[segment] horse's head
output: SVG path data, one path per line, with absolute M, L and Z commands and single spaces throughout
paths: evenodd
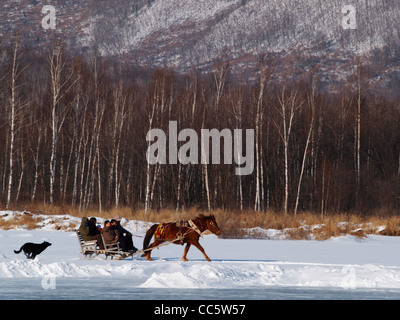
M 218 236 L 221 234 L 221 231 L 217 223 L 214 215 L 207 216 L 201 215 L 199 217 L 202 221 L 204 228 L 205 229 L 210 231 Z

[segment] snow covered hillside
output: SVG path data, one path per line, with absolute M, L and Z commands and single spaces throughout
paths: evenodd
M 137 291 L 154 288 L 175 289 L 240 289 L 246 290 L 275 288 L 332 288 L 344 290 L 355 290 L 369 288 L 387 290 L 400 289 L 400 257 L 397 253 L 400 245 L 400 237 L 372 236 L 361 240 L 350 236 L 337 238 L 325 241 L 267 240 L 239 239 L 232 240 L 220 239 L 213 235 L 206 236 L 200 241 L 213 262 L 206 262 L 202 254 L 195 248 L 191 248 L 188 255 L 189 262 L 182 262 L 183 247 L 176 245 L 168 245 L 153 252 L 154 261 L 150 262 L 138 256 L 123 260 L 105 260 L 100 256 L 93 259 L 84 259 L 80 253 L 80 247 L 75 233 L 70 231 L 59 231 L 45 223 L 42 229 L 28 230 L 21 228 L 0 231 L 0 281 L 6 285 L 0 289 L 0 296 L 24 298 L 22 278 L 28 284 L 37 279 L 36 290 L 43 290 L 40 286 L 42 279 L 54 279 L 55 284 L 68 282 L 72 291 L 84 290 L 81 283 L 89 279 L 115 280 L 115 287 L 121 286 Z M 26 242 L 40 243 L 47 240 L 53 244 L 33 261 L 27 260 L 23 254 L 16 255 L 13 251 Z M 126 221 L 125 226 L 133 232 L 135 245 L 140 248 L 148 224 L 137 221 Z M 64 216 L 65 221 L 80 219 Z M 82 297 L 77 293 L 74 298 Z
M 105 56 L 122 57 L 144 66 L 168 66 L 184 72 L 194 66 L 198 69 L 209 70 L 213 63 L 222 57 L 230 59 L 237 68 L 243 70 L 254 67 L 257 63 L 257 55 L 267 53 L 297 56 L 301 50 L 306 56 L 331 59 L 334 70 L 340 65 L 348 63 L 347 59 L 350 54 L 370 54 L 376 49 L 386 49 L 385 53 L 397 60 L 399 48 L 399 33 L 400 5 L 397 0 L 378 1 L 356 0 L 350 3 L 339 0 L 330 1 L 314 0 L 188 0 L 88 0 L 83 2 L 76 0 L 59 0 L 54 4 L 57 14 L 57 24 L 55 29 L 45 33 L 38 25 L 45 15 L 42 13 L 43 1 L 31 0 L 2 0 L 2 9 L 6 14 L 6 18 L 0 25 L 0 37 L 14 31 L 25 36 L 25 42 L 35 47 L 45 47 L 58 37 L 74 48 L 83 51 L 96 47 Z M 349 3 L 354 9 L 354 29 L 343 28 L 343 20 L 346 16 L 342 11 Z M 298 67 L 303 68 L 308 63 L 315 67 L 316 62 L 303 59 Z M 324 66 L 327 62 L 321 60 L 319 65 Z M 378 54 L 378 59 L 382 60 L 383 56 Z
M 167 1 L 158 0 L 133 12 L 123 20 L 113 23 L 113 33 L 97 33 L 97 41 L 105 44 L 101 47 L 106 54 L 117 54 L 134 51 L 139 53 L 145 51 L 153 53 L 146 58 L 153 62 L 172 62 L 181 68 L 185 66 L 190 68 L 191 64 L 200 65 L 208 62 L 222 54 L 227 54 L 231 57 L 237 57 L 249 53 L 258 54 L 264 52 L 289 52 L 297 48 L 306 48 L 314 53 L 341 50 L 348 52 L 366 53 L 375 48 L 381 48 L 390 42 L 391 34 L 399 32 L 397 22 L 399 17 L 398 2 L 388 1 L 384 3 L 359 0 L 354 2 L 352 6 L 356 9 L 357 29 L 345 31 L 342 26 L 343 15 L 341 10 L 344 6 L 343 1 L 299 0 L 294 1 L 258 0 L 191 0 L 183 2 L 176 0 Z M 115 15 L 112 19 L 117 19 L 121 17 Z

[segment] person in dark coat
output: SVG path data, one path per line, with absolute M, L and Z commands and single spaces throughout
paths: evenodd
M 112 219 L 111 221 L 111 225 L 115 227 L 119 234 L 119 241 L 121 248 L 122 251 L 125 252 L 133 253 L 137 251 L 138 249 L 134 246 L 132 238 L 132 234 L 121 226 L 119 217 L 115 217 L 118 219 Z
M 91 236 L 95 236 L 99 234 L 100 234 L 99 227 L 98 229 L 97 224 L 96 226 L 97 221 L 95 217 L 93 217 L 89 219 L 89 224 L 88 222 L 89 230 L 89 235 Z

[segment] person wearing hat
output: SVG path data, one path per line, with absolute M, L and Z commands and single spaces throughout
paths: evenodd
M 81 221 L 81 226 L 80 224 L 79 230 L 81 234 L 84 241 L 96 240 L 98 245 L 100 249 L 104 249 L 103 241 L 102 240 L 99 232 L 96 226 L 96 220 L 94 217 L 89 220 L 87 217 L 83 217 Z
M 118 215 L 114 215 L 114 219 L 111 220 L 111 225 L 115 227 L 119 234 L 119 241 L 121 248 L 123 252 L 135 253 L 138 249 L 134 246 L 132 238 L 132 233 L 131 233 L 122 227 L 120 223 L 121 219 Z
M 104 223 L 104 227 L 101 232 L 102 235 L 106 244 L 117 243 L 119 240 L 119 234 L 115 227 L 112 226 L 110 221 L 108 220 L 107 219 Z

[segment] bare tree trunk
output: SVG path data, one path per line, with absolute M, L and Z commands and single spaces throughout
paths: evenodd
M 202 170 L 202 174 L 204 181 L 207 201 L 207 205 L 208 211 L 211 211 L 210 191 L 209 184 L 208 167 L 207 160 L 207 156 L 205 153 L 205 149 L 204 145 L 205 143 L 209 143 L 209 141 L 203 141 L 203 138 L 201 138 L 201 156 Z M 205 121 L 206 103 L 204 106 L 203 112 L 203 116 L 201 129 L 204 129 L 205 125 Z
M 83 149 L 82 154 L 83 152 L 83 157 L 81 163 L 81 173 L 79 189 L 79 195 L 80 193 L 79 202 L 79 211 L 81 211 L 85 206 L 86 189 L 85 184 L 85 168 L 87 168 L 86 170 L 89 171 L 90 165 L 89 161 L 87 167 L 85 163 L 86 161 L 86 156 L 89 139 L 89 134 L 87 133 L 85 138 L 83 142 Z M 82 133 L 85 134 L 85 130 L 82 130 Z
M 209 186 L 208 167 L 206 161 L 206 157 L 203 150 L 202 152 L 202 156 L 204 161 L 204 165 L 202 166 L 206 192 L 207 201 L 207 205 L 208 211 L 212 211 L 211 210 L 210 191 Z
M 220 101 L 223 95 L 223 92 L 225 87 L 226 79 L 228 73 L 229 67 L 229 65 L 225 60 L 221 65 L 218 73 L 214 73 L 214 78 L 216 90 L 215 103 L 215 108 L 217 115 L 219 110 Z
M 264 91 L 266 79 L 266 72 L 263 72 L 260 77 L 260 86 L 257 103 L 256 112 L 256 128 L 255 132 L 256 138 L 255 144 L 256 154 L 256 194 L 254 210 L 257 211 L 263 210 L 264 190 L 263 178 L 263 174 L 262 155 L 263 157 L 262 146 L 263 112 L 263 101 Z
M 100 94 L 98 68 L 97 57 L 95 56 L 93 61 L 94 79 L 94 88 L 93 88 L 95 104 L 94 109 L 94 115 L 91 133 L 91 139 L 88 135 L 87 139 L 90 139 L 88 155 L 87 159 L 88 159 L 87 169 L 83 200 L 83 205 L 85 208 L 89 207 L 94 200 L 96 176 L 97 178 L 97 198 L 99 211 L 102 211 L 102 189 L 101 185 L 100 140 L 101 127 L 105 109 L 105 102 Z
M 39 127 L 39 133 L 35 154 L 34 161 L 35 165 L 34 182 L 33 189 L 31 197 L 31 202 L 34 202 L 36 195 L 38 181 L 39 169 L 39 154 L 42 136 L 41 132 L 42 130 L 40 126 Z
M 7 180 L 6 182 L 7 174 L 7 164 L 9 160 L 9 153 L 5 152 L 4 153 L 4 163 L 5 165 L 3 166 L 2 175 L 1 188 L 3 196 L 4 195 L 6 195 L 7 187 Z M 5 148 L 4 150 L 8 150 L 9 138 L 9 133 L 10 132 L 6 131 L 6 135 L 5 139 L 6 143 Z
M 177 191 L 177 197 L 176 208 L 176 212 L 178 212 L 180 208 L 180 203 L 181 185 L 182 167 L 182 165 L 179 161 L 178 168 L 178 174 Z
M 322 173 L 322 179 L 321 196 L 321 217 L 324 217 L 325 209 L 325 175 L 326 161 L 324 158 L 323 162 Z
M 50 125 L 52 137 L 51 138 L 51 153 L 49 170 L 50 168 L 50 187 L 49 198 L 50 204 L 54 204 L 54 190 L 57 162 L 57 149 L 60 132 L 66 116 L 66 108 L 62 109 L 60 105 L 60 101 L 63 97 L 72 87 L 76 81 L 71 81 L 73 73 L 73 69 L 65 79 L 62 79 L 66 63 L 63 59 L 62 48 L 58 48 L 49 53 L 48 59 L 51 82 L 51 93 L 52 97 L 51 108 L 51 121 Z
M 81 157 L 80 155 L 82 146 L 82 142 L 84 135 L 84 131 L 85 113 L 82 115 L 80 105 L 80 93 L 78 93 L 75 102 L 75 106 L 74 110 L 75 114 L 74 125 L 74 135 L 73 139 L 74 151 L 74 157 L 75 161 L 74 166 L 73 187 L 72 194 L 72 206 L 76 205 L 77 201 L 78 181 L 78 176 L 79 166 L 81 162 Z M 83 115 L 82 123 L 80 119 Z M 82 167 L 82 172 L 84 169 Z
M 9 208 L 9 206 L 11 199 L 12 186 L 14 165 L 14 149 L 16 129 L 15 127 L 16 123 L 16 84 L 18 73 L 18 64 L 17 60 L 18 56 L 17 51 L 18 53 L 18 42 L 16 42 L 13 53 L 13 58 L 11 74 L 11 87 L 10 110 L 10 141 L 9 164 L 9 169 L 8 182 L 7 193 L 6 208 Z
M 356 169 L 355 167 L 356 173 L 356 210 L 359 211 L 360 209 L 360 182 L 361 178 L 360 159 L 361 134 L 361 106 L 362 100 L 361 77 L 361 71 L 359 65 L 358 70 L 358 93 L 357 98 L 356 121 L 356 131 L 355 138 L 356 160 Z
M 22 127 L 21 121 L 23 109 L 27 104 L 22 103 L 22 97 L 20 97 L 19 92 L 20 85 L 17 84 L 17 82 L 22 73 L 27 67 L 21 68 L 20 56 L 18 52 L 19 44 L 19 40 L 17 39 L 14 46 L 12 56 L 12 62 L 10 74 L 11 79 L 10 88 L 11 93 L 10 98 L 10 108 L 8 120 L 9 126 L 10 126 L 9 139 L 7 139 L 7 143 L 9 143 L 9 152 L 8 163 L 9 167 L 7 189 L 6 208 L 8 208 L 10 204 L 11 200 L 13 183 L 15 173 L 15 168 L 14 157 L 17 133 Z M 23 164 L 23 159 L 21 159 L 21 160 Z
M 307 154 L 308 148 L 310 141 L 314 125 L 315 115 L 315 98 L 314 85 L 312 85 L 312 90 L 310 98 L 309 96 L 309 101 L 311 108 L 311 121 L 308 134 L 307 136 L 306 143 L 303 155 L 302 163 L 301 167 L 301 171 L 298 183 L 296 199 L 294 211 L 294 215 L 297 215 L 300 193 L 301 188 L 301 184 L 304 172 L 305 165 Z
M 15 200 L 16 205 L 18 202 L 21 191 L 22 182 L 24 174 L 25 168 L 26 163 L 24 159 L 24 152 L 22 144 L 21 143 L 20 153 L 21 155 L 20 160 L 21 166 L 21 170 L 18 185 L 17 192 Z
M 286 89 L 285 86 L 282 90 L 281 94 L 278 98 L 280 107 L 278 111 L 282 119 L 283 130 L 279 128 L 281 127 L 276 123 L 274 124 L 277 126 L 279 134 L 280 135 L 284 145 L 284 178 L 285 182 L 284 193 L 284 213 L 287 214 L 288 212 L 289 183 L 289 162 L 288 164 L 289 142 L 295 113 L 297 108 L 299 108 L 302 104 L 302 102 L 297 105 L 297 91 L 291 91 L 290 95 L 286 98 Z
M 150 176 L 151 172 L 150 171 L 150 163 L 148 162 L 147 161 L 146 179 L 146 183 L 145 200 L 145 212 L 146 216 L 147 214 L 150 209 Z M 150 128 L 149 130 L 151 130 Z
M 113 138 L 115 148 L 113 150 L 113 157 L 112 155 L 113 164 L 111 167 L 115 169 L 110 169 L 111 173 L 114 171 L 114 179 L 115 183 L 114 196 L 114 201 L 116 209 L 119 203 L 119 188 L 120 182 L 119 175 L 120 177 L 119 168 L 120 146 L 121 143 L 122 131 L 124 125 L 124 121 L 126 114 L 125 107 L 126 109 L 126 97 L 124 97 L 122 82 L 120 82 L 114 90 L 114 98 L 115 100 L 114 105 L 115 109 L 114 120 L 114 127 Z
M 150 183 L 151 177 L 151 170 L 150 163 L 151 162 L 147 161 L 146 175 L 146 179 L 145 200 L 145 214 L 146 216 L 150 209 L 150 201 L 151 181 Z M 152 106 L 151 110 L 148 111 L 147 116 L 148 116 L 149 128 L 148 132 L 151 132 L 154 117 L 155 113 L 156 105 L 155 96 L 154 99 L 153 103 L 152 101 Z M 151 144 L 152 138 L 150 137 L 149 136 L 147 148 L 149 148 Z
M 102 194 L 101 175 L 101 171 L 100 152 L 99 143 L 100 129 L 98 133 L 97 132 L 96 143 L 96 147 L 97 167 L 97 171 L 98 179 L 97 177 L 98 187 L 98 206 L 100 213 L 102 210 Z M 101 116 L 102 118 L 103 116 L 103 111 Z
M 233 111 L 236 121 L 236 125 L 237 129 L 241 129 L 242 127 L 242 119 L 243 113 L 242 115 L 243 101 L 243 90 L 239 90 L 241 91 L 238 94 L 237 101 L 233 101 L 236 99 L 232 96 L 233 104 L 232 102 Z M 238 175 L 238 188 L 239 204 L 240 210 L 243 210 L 243 192 L 242 179 L 242 175 Z M 239 151 L 240 150 L 238 147 L 237 151 L 238 151 L 237 155 L 238 163 L 241 163 L 241 158 L 242 156 Z M 238 144 L 238 140 L 234 143 Z M 235 138 L 239 140 L 237 136 Z

